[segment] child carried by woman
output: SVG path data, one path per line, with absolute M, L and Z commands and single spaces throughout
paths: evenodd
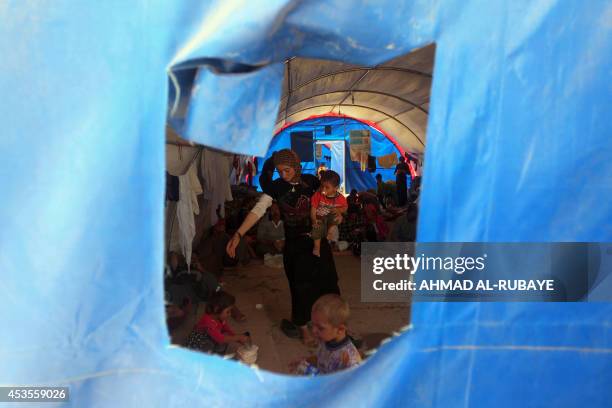
M 321 185 L 320 190 L 313 194 L 311 200 L 312 238 L 314 242 L 313 253 L 316 256 L 320 256 L 320 251 L 321 239 L 327 236 L 329 227 L 339 225 L 342 221 L 342 215 L 348 210 L 348 204 L 346 199 L 338 190 L 340 182 L 340 176 L 332 170 L 321 172 Z

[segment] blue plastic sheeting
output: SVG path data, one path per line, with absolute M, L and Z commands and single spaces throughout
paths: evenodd
M 612 151 L 610 111 L 612 5 L 607 0 L 462 1 L 354 2 L 336 1 L 189 1 L 81 2 L 57 0 L 51 5 L 37 2 L 5 2 L 2 6 L 0 36 L 3 134 L 0 140 L 0 184 L 2 188 L 0 247 L 2 321 L 0 384 L 69 385 L 72 406 L 304 406 L 318 404 L 352 406 L 563 406 L 606 407 L 612 399 L 612 305 L 604 303 L 562 304 L 416 304 L 413 313 L 413 329 L 384 346 L 359 369 L 317 379 L 293 378 L 258 371 L 230 362 L 170 347 L 164 320 L 162 285 L 164 150 L 168 68 L 206 62 L 218 72 L 244 72 L 198 77 L 198 83 L 215 93 L 193 103 L 221 128 L 193 137 L 202 143 L 263 156 L 270 142 L 273 119 L 277 64 L 294 55 L 373 65 L 431 42 L 437 43 L 419 232 L 421 241 L 612 241 Z M 267 67 L 250 73 L 251 66 Z
M 312 131 L 314 141 L 337 140 L 345 140 L 346 146 L 345 168 L 346 172 L 346 189 L 348 193 L 352 189 L 363 191 L 376 188 L 375 174 L 380 173 L 383 177 L 383 181 L 395 180 L 394 167 L 389 169 L 382 168 L 377 165 L 376 173 L 371 173 L 367 170 L 361 171 L 360 164 L 350 160 L 350 130 L 369 130 L 371 137 L 371 154 L 376 157 L 392 154 L 399 156 L 400 152 L 393 141 L 376 129 L 355 119 L 330 116 L 309 119 L 294 124 L 284 129 L 274 136 L 263 159 L 258 161 L 258 171 L 261 171 L 264 161 L 271 156 L 273 152 L 285 148 L 291 148 L 290 132 L 307 131 Z M 315 162 L 303 162 L 303 172 L 315 174 Z M 325 126 L 330 126 L 331 133 L 326 136 L 325 132 Z M 330 156 L 331 152 L 327 151 L 323 156 Z M 254 185 L 258 185 L 258 180 Z

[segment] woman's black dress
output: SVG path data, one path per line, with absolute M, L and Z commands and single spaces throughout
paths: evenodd
M 409 170 L 408 166 L 404 163 L 399 163 L 396 167 L 396 187 L 398 199 L 398 206 L 402 207 L 406 205 L 408 201 L 407 180 L 407 174 Z
M 313 241 L 308 234 L 311 232 L 310 199 L 319 187 L 319 181 L 314 175 L 302 174 L 298 184 L 292 184 L 281 179 L 272 180 L 274 165 L 272 159 L 268 159 L 264 164 L 260 178 L 260 182 L 263 192 L 274 198 L 278 203 L 285 230 L 285 245 L 283 255 L 284 268 L 288 281 L 291 295 L 292 311 L 292 322 L 299 326 L 305 325 L 310 319 L 311 308 L 315 301 L 322 295 L 331 293 L 339 295 L 338 279 L 331 249 L 326 239 L 322 239 L 320 257 L 313 256 Z

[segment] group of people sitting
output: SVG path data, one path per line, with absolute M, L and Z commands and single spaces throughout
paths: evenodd
M 165 269 L 164 281 L 167 323 L 171 332 L 182 323 L 197 304 L 208 302 L 215 293 L 222 289 L 222 269 L 204 268 L 198 253 L 193 253 L 189 267 L 183 256 L 175 252 L 169 252 Z M 238 321 L 242 321 L 247 317 L 235 306 L 232 310 L 232 317 Z M 213 258 L 209 264 L 217 267 L 220 263 Z
M 355 255 L 359 256 L 361 252 L 361 242 L 412 242 L 416 240 L 416 225 L 418 213 L 418 190 L 415 190 L 415 194 L 411 194 L 409 202 L 404 207 L 396 207 L 388 196 L 367 191 L 359 192 L 353 189 L 347 198 L 348 210 L 345 218 L 339 227 L 339 240 L 347 242 L 349 247 Z M 381 180 L 381 176 L 377 174 L 377 180 Z

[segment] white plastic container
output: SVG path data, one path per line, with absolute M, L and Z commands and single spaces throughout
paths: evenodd
M 238 347 L 237 354 L 240 360 L 246 364 L 253 364 L 257 361 L 258 349 L 258 345 L 246 345 L 239 348 Z

